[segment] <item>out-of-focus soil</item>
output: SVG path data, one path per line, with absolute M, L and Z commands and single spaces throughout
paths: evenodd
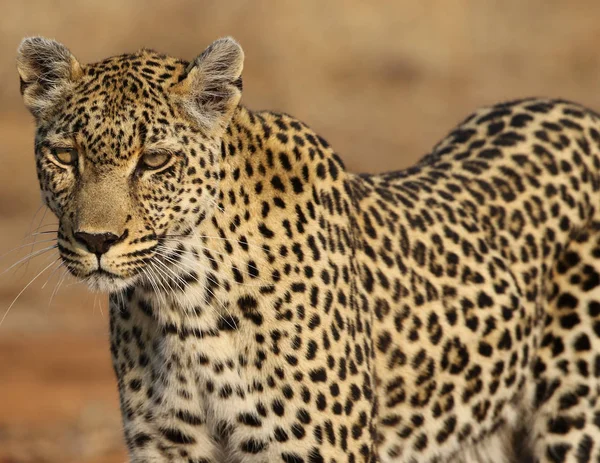
M 19 40 L 26 35 L 44 35 L 64 41 L 81 61 L 95 61 L 107 56 L 147 46 L 191 60 L 212 40 L 223 35 L 235 35 L 246 51 L 244 103 L 256 109 L 269 108 L 288 112 L 310 124 L 336 148 L 351 170 L 372 172 L 402 168 L 411 164 L 474 108 L 501 100 L 533 95 L 561 96 L 600 109 L 600 1 L 518 0 L 492 1 L 442 0 L 371 2 L 356 0 L 305 0 L 301 2 L 196 0 L 67 1 L 24 0 L 19 2 L 3 2 L 0 29 L 0 267 L 4 269 L 31 251 L 28 247 L 3 255 L 23 243 L 28 230 L 38 228 L 43 212 L 34 217 L 40 203 L 32 152 L 32 121 L 20 102 L 14 57 Z M 108 351 L 106 301 L 67 279 L 49 305 L 49 301 L 62 275 L 58 270 L 45 285 L 51 267 L 21 294 L 0 326 L 0 463 L 121 463 L 127 460 L 122 441 L 116 389 Z M 52 250 L 23 267 L 0 275 L 0 319 L 24 286 L 57 256 Z M 39 231 L 52 231 L 52 217 L 47 214 Z M 42 242 L 49 234 L 34 235 Z

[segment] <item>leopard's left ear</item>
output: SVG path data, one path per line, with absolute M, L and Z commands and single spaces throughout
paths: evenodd
M 81 67 L 79 63 L 67 48 L 59 42 L 41 37 L 31 37 L 23 40 L 20 45 L 17 52 L 17 68 L 20 79 L 20 88 L 25 105 L 38 120 L 43 120 L 49 118 L 55 108 L 71 89 L 73 84 L 82 74 Z
M 183 78 L 172 90 L 184 109 L 201 127 L 210 132 L 222 132 L 228 125 L 234 109 L 238 106 L 242 91 L 242 80 L 241 76 L 243 67 L 244 53 L 240 45 L 233 38 L 227 37 L 215 41 L 198 57 L 189 65 Z

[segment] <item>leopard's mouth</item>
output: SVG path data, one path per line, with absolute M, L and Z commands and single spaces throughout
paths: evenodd
M 73 258 L 70 255 L 68 259 L 63 258 L 67 263 L 67 267 L 72 276 L 88 287 L 93 292 L 112 293 L 122 291 L 135 284 L 138 278 L 138 274 L 128 275 L 123 275 L 114 272 L 102 265 L 100 261 L 96 261 L 92 268 L 87 271 L 85 262 L 79 262 L 75 263 Z M 87 262 L 88 267 L 91 262 Z
M 144 249 L 132 251 L 128 249 L 118 251 L 110 250 L 102 254 L 90 252 L 77 244 L 75 240 L 58 242 L 58 248 L 64 264 L 74 278 L 83 283 L 93 292 L 112 293 L 122 291 L 136 284 L 144 275 L 144 269 L 154 253 L 154 246 Z
M 101 267 L 98 268 L 98 269 L 91 273 L 100 276 L 104 276 L 110 279 L 113 279 L 122 278 L 121 276 L 107 270 Z
M 95 292 L 112 293 L 122 291 L 133 285 L 136 281 L 136 277 L 130 277 L 118 275 L 100 267 L 84 276 L 78 276 L 79 279 L 86 283 L 89 289 Z

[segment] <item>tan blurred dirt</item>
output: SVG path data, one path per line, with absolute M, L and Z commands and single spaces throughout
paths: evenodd
M 595 0 L 510 0 L 502 1 L 438 0 L 379 2 L 352 0 L 285 2 L 266 1 L 179 0 L 175 2 L 102 0 L 67 1 L 26 0 L 19 2 L 2 1 L 0 57 L 0 256 L 21 244 L 32 222 L 37 228 L 41 213 L 32 221 L 40 202 L 32 152 L 32 121 L 21 105 L 14 63 L 15 50 L 22 36 L 42 34 L 63 41 L 81 61 L 92 61 L 145 46 L 190 59 L 201 52 L 208 43 L 219 36 L 234 35 L 246 50 L 244 103 L 256 109 L 270 108 L 291 113 L 311 125 L 337 149 L 351 170 L 376 172 L 409 166 L 474 108 L 500 100 L 535 95 L 566 97 L 600 110 L 600 3 Z M 38 278 L 18 299 L 0 327 L 0 463 L 121 463 L 127 460 L 122 441 L 116 389 L 109 356 L 105 297 L 90 295 L 85 289 L 67 279 L 49 307 L 49 301 L 61 275 L 58 271 L 44 288 L 47 272 Z M 0 319 L 27 282 L 49 263 L 50 252 L 32 262 L 27 270 L 0 274 Z M 27 247 L 0 258 L 0 272 L 31 250 Z M 54 222 L 47 214 L 45 224 Z

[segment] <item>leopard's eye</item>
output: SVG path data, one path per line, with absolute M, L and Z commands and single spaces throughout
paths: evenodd
M 78 158 L 78 154 L 76 149 L 72 148 L 52 148 L 51 153 L 54 158 L 57 162 L 62 165 L 67 166 L 76 165 Z
M 148 170 L 157 170 L 167 165 L 171 159 L 171 154 L 167 152 L 161 151 L 154 151 L 152 152 L 147 152 L 143 154 L 140 160 L 140 165 L 143 169 Z

